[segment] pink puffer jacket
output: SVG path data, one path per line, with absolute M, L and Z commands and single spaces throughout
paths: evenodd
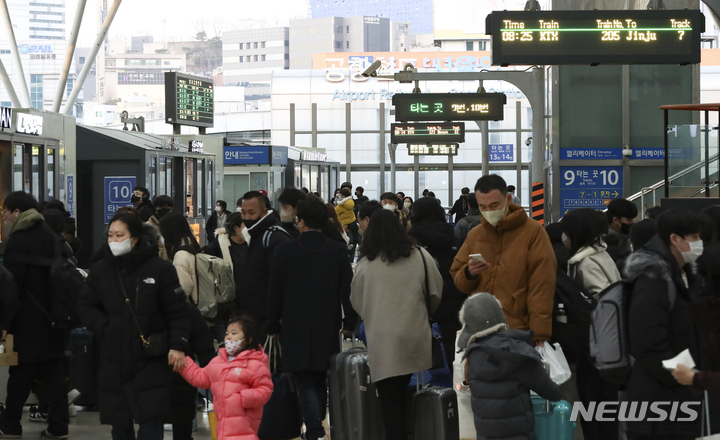
M 212 389 L 214 409 L 218 421 L 217 430 L 219 440 L 258 440 L 257 433 L 262 417 L 263 407 L 270 398 L 273 390 L 273 385 L 268 364 L 268 356 L 261 350 L 247 350 L 240 353 L 237 358 L 229 362 L 226 350 L 221 348 L 217 356 L 204 368 L 198 367 L 189 356 L 186 360 L 187 364 L 181 374 L 191 385 L 203 389 Z

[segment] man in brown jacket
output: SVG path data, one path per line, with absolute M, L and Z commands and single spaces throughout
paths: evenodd
M 510 329 L 532 330 L 537 344 L 541 345 L 551 337 L 553 300 L 555 289 L 557 263 L 549 237 L 538 222 L 529 218 L 521 206 L 512 204 L 512 195 L 508 193 L 505 180 L 497 175 L 488 175 L 479 179 L 475 187 L 475 192 L 479 208 L 483 216 L 481 224 L 471 230 L 455 258 L 450 272 L 458 289 L 467 294 L 489 292 L 500 301 Z M 481 262 L 469 257 L 474 254 L 482 254 Z

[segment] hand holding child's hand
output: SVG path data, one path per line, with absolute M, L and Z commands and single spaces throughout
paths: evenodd
M 168 364 L 173 366 L 173 372 L 179 373 L 186 367 L 185 355 L 184 353 L 176 350 L 170 350 L 168 354 Z

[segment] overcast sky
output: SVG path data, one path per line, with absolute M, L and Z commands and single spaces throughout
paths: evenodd
M 123 0 L 110 29 L 110 39 L 142 35 L 153 35 L 156 41 L 161 41 L 164 33 L 165 41 L 180 41 L 192 39 L 203 25 L 210 38 L 222 29 L 226 30 L 248 28 L 253 25 L 253 20 L 261 20 L 268 25 L 286 25 L 289 18 L 304 18 L 307 14 L 307 0 Z M 95 14 L 98 0 L 88 0 L 82 26 L 79 36 L 79 47 L 91 46 L 97 34 Z M 72 26 L 77 5 L 77 0 L 66 0 L 68 34 Z M 113 0 L 108 0 L 108 5 L 112 4 Z

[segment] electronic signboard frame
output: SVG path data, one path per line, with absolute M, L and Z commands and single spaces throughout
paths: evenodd
M 209 122 L 197 121 L 186 119 L 180 119 L 177 96 L 178 92 L 178 81 L 182 79 L 187 81 L 198 82 L 204 87 L 213 89 L 213 111 L 214 109 L 214 85 L 212 79 L 185 74 L 177 72 L 165 72 L 165 103 L 166 119 L 167 124 L 193 126 L 202 128 L 213 127 L 214 123 L 214 114 L 209 118 Z
M 413 156 L 458 156 L 459 144 L 457 143 L 407 143 L 408 155 Z
M 395 108 L 395 120 L 400 122 L 419 121 L 468 121 L 489 120 L 498 121 L 504 119 L 504 106 L 508 100 L 504 93 L 414 93 L 412 94 L 395 94 L 392 98 L 392 103 Z
M 424 143 L 453 142 L 465 143 L 465 126 L 464 122 L 410 122 L 406 123 L 391 123 L 391 143 L 397 144 L 406 143 L 411 143 L 415 144 Z
M 492 64 L 501 66 L 512 65 L 556 65 L 579 64 L 589 65 L 610 64 L 695 64 L 700 62 L 700 38 L 705 29 L 705 18 L 699 10 L 580 10 L 576 11 L 495 11 L 486 17 L 487 34 L 492 35 Z

